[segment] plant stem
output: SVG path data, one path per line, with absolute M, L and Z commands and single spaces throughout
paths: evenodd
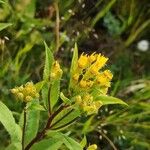
M 77 117 L 75 118 L 69 122 L 63 125 L 52 129 L 53 130 L 57 130 L 65 127 L 75 122 L 79 117 Z
M 25 150 L 29 150 L 33 144 L 42 139 L 45 137 L 46 130 L 50 129 L 50 126 L 53 120 L 64 108 L 68 107 L 68 105 L 62 105 L 58 108 L 59 109 L 55 111 L 49 118 L 45 127 L 41 132 L 37 133 L 36 137 L 32 139 L 32 141 L 26 146 Z
M 69 114 L 73 112 L 73 109 L 71 110 L 67 113 L 61 118 L 55 122 L 55 123 L 51 125 L 51 128 L 55 126 L 57 124 L 62 120 L 68 116 Z
M 52 112 L 51 109 L 50 97 L 51 85 L 49 85 L 48 94 L 48 106 L 49 116 L 50 116 Z
M 57 111 L 56 111 L 50 116 L 48 120 L 45 128 L 48 129 L 49 129 L 53 119 L 65 108 L 68 106 L 64 105 L 66 106 L 62 105 L 61 105 Z
M 59 21 L 60 23 L 59 15 L 59 11 L 58 2 L 55 2 L 54 5 L 56 13 L 56 24 L 55 28 L 56 40 L 56 47 L 55 52 L 56 54 L 59 48 L 59 41 L 60 43 L 59 34 Z
M 26 122 L 26 105 L 24 108 L 24 120 L 23 125 L 22 138 L 22 150 L 24 150 L 24 142 L 25 136 Z
M 102 132 L 98 132 L 109 142 L 110 146 L 114 149 L 112 150 L 117 150 L 116 146 L 114 144 L 109 138 L 107 135 Z

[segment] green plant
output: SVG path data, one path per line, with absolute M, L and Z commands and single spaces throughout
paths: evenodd
M 45 43 L 46 56 L 45 60 L 45 64 L 43 76 L 43 80 L 39 82 L 34 85 L 31 81 L 22 86 L 13 88 L 11 91 L 17 98 L 22 101 L 24 105 L 24 109 L 20 119 L 19 124 L 16 123 L 11 111 L 1 102 L 0 105 L 0 120 L 11 137 L 11 141 L 9 145 L 6 149 L 27 150 L 32 149 L 56 149 L 60 148 L 64 143 L 68 149 L 75 149 L 79 150 L 86 146 L 86 143 L 81 145 L 69 137 L 69 133 L 64 133 L 59 131 L 76 122 L 78 118 L 82 115 L 89 115 L 97 113 L 98 109 L 103 105 L 112 104 L 119 104 L 128 105 L 119 99 L 112 97 L 106 95 L 112 76 L 111 72 L 107 70 L 99 72 L 99 71 L 105 64 L 108 59 L 103 56 L 99 54 L 94 53 L 90 56 L 82 54 L 78 60 L 78 53 L 77 46 L 75 46 L 74 51 L 70 72 L 70 82 L 67 90 L 66 88 L 64 93 L 60 92 L 60 83 L 62 76 L 62 70 L 58 62 L 54 60 L 51 48 L 50 50 Z M 40 132 L 39 130 L 40 111 L 48 112 L 47 120 L 44 127 L 40 127 Z M 96 149 L 96 146 L 91 146 L 87 149 Z M 38 92 L 42 91 L 42 99 Z

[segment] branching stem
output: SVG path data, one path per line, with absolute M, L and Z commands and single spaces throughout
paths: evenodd
M 53 120 L 64 108 L 68 107 L 68 105 L 62 105 L 57 109 L 59 110 L 57 110 L 52 114 L 51 115 L 49 118 L 45 127 L 42 131 L 37 133 L 36 137 L 32 139 L 32 141 L 28 144 L 24 150 L 29 150 L 33 144 L 40 140 L 44 138 L 45 136 L 46 131 L 51 128 L 50 126 Z
M 24 120 L 23 125 L 22 138 L 22 150 L 24 150 L 24 143 L 25 137 L 26 123 L 26 106 L 25 104 L 24 110 L 23 114 L 24 112 L 24 119 L 23 117 Z

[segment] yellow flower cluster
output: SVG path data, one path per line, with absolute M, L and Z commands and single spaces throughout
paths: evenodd
M 79 58 L 74 72 L 71 80 L 72 82 L 71 86 L 75 99 L 75 104 L 77 104 L 81 110 L 85 112 L 88 115 L 90 115 L 98 112 L 98 110 L 102 105 L 101 101 L 95 101 L 95 97 L 96 97 L 101 94 L 105 95 L 106 94 L 107 94 L 108 89 L 110 86 L 111 80 L 113 76 L 110 70 L 106 70 L 102 71 L 101 70 L 105 65 L 108 59 L 109 58 L 107 58 L 100 54 L 93 53 L 92 55 L 81 54 L 80 58 Z
M 50 74 L 51 79 L 56 80 L 60 78 L 61 78 L 63 72 L 61 68 L 60 67 L 59 63 L 56 61 L 55 61 L 52 66 L 51 72 L 51 76 Z
M 74 90 L 79 89 L 77 90 L 82 90 L 83 88 L 84 92 L 86 89 L 90 89 L 93 87 L 104 89 L 102 93 L 102 94 L 106 94 L 108 89 L 109 86 L 110 88 L 110 82 L 113 76 L 110 70 L 100 71 L 105 65 L 108 59 L 100 54 L 92 53 L 94 54 L 89 55 L 81 54 L 80 58 L 78 60 L 78 64 L 73 75 L 72 79 L 73 83 L 72 86 Z M 76 87 L 78 88 L 75 88 Z
M 88 115 L 94 114 L 98 112 L 98 110 L 102 105 L 103 104 L 99 101 L 95 101 L 93 100 L 93 96 L 87 93 L 88 94 L 86 94 L 82 97 L 79 95 L 75 97 L 75 101 L 77 105 L 78 104 L 80 108 L 81 109 Z
M 33 83 L 34 82 L 27 82 L 26 84 L 19 87 L 14 87 L 16 88 L 11 89 L 11 92 L 19 99 L 25 102 L 29 102 L 33 100 L 34 98 L 38 98 L 39 96 L 39 94 L 38 94 L 36 89 Z
M 90 145 L 87 149 L 88 150 L 97 150 L 97 145 L 95 144 Z

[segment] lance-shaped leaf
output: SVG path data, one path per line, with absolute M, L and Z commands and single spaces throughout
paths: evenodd
M 123 101 L 121 99 L 110 96 L 105 95 L 101 95 L 97 97 L 96 96 L 96 101 L 101 101 L 103 105 L 114 104 L 120 104 L 128 106 L 127 103 L 126 103 Z
M 77 44 L 75 44 L 74 51 L 73 50 L 73 55 L 71 64 L 70 73 L 70 81 L 69 86 L 70 88 L 71 84 L 72 80 L 71 80 L 74 72 L 75 72 L 77 66 L 78 58 L 78 49 Z
M 11 23 L 0 23 L 0 31 L 12 25 Z
M 40 112 L 39 110 L 35 110 L 33 107 L 35 104 L 35 106 L 39 104 L 39 101 L 38 100 L 34 100 L 30 103 L 32 103 L 27 110 L 26 126 L 25 137 L 25 145 L 27 145 L 36 135 L 38 131 L 39 126 Z
M 52 123 L 52 129 L 57 129 L 61 130 L 67 127 L 76 121 L 77 119 L 80 115 L 80 111 L 77 109 L 69 108 L 67 108 L 65 109 L 55 117 Z
M 62 141 L 69 150 L 83 150 L 82 146 L 77 142 L 66 134 L 60 133 L 62 132 L 53 131 L 49 131 L 48 133 L 47 131 L 47 135 L 50 137 L 56 138 Z
M 51 107 L 52 110 L 54 106 L 57 102 L 59 98 L 60 90 L 60 82 L 61 78 L 59 79 L 58 79 L 52 82 L 54 83 L 51 84 L 50 91 L 50 100 L 49 98 Z
M 58 150 L 61 146 L 63 144 L 63 140 L 60 138 L 48 138 L 50 139 L 45 139 L 35 144 L 31 147 L 31 150 Z
M 48 47 L 46 43 L 44 41 L 45 49 L 45 55 L 46 53 L 45 63 L 43 77 L 44 81 L 45 80 L 49 79 L 51 69 L 54 59 L 52 52 L 52 50 Z
M 50 85 L 49 79 L 52 66 L 54 59 L 52 52 L 52 50 L 48 47 L 46 43 L 44 43 L 45 45 L 45 52 L 46 54 L 45 63 L 43 77 L 43 79 L 45 83 L 43 86 L 42 91 L 42 97 L 44 101 L 44 104 L 46 108 L 49 108 L 48 104 L 49 106 L 48 92 Z
M 68 99 L 61 91 L 60 96 L 61 100 L 62 99 L 64 103 L 68 104 L 71 103 L 70 99 Z
M 21 142 L 21 134 L 22 136 L 21 132 L 21 129 L 17 123 L 16 125 L 16 123 L 11 111 L 10 111 L 4 103 L 0 102 L 0 121 L 3 125 L 9 134 L 11 138 L 12 142 Z

